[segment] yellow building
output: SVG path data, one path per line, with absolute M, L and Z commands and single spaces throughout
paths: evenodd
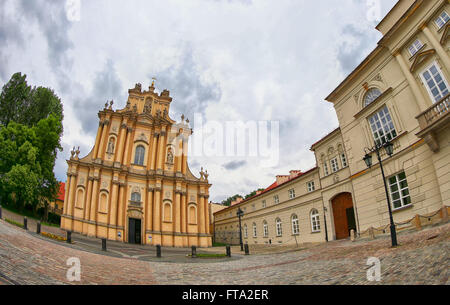
M 238 220 L 236 214 L 238 207 L 245 211 L 242 220 L 244 243 L 261 243 L 324 242 L 325 238 L 338 239 L 349 237 L 351 228 L 360 234 L 379 232 L 389 233 L 389 214 L 384 183 L 376 156 L 372 153 L 374 164 L 369 170 L 363 160 L 368 148 L 388 140 L 394 144 L 394 154 L 390 158 L 382 151 L 383 166 L 394 220 L 400 229 L 404 225 L 414 225 L 418 227 L 437 218 L 447 219 L 450 200 L 450 130 L 449 126 L 450 72 L 449 42 L 450 26 L 450 7 L 448 1 L 400 0 L 380 23 L 377 28 L 383 35 L 376 48 L 325 100 L 333 103 L 339 122 L 339 127 L 310 147 L 315 155 L 317 167 L 303 174 L 277 177 L 277 182 L 260 194 L 215 214 L 216 241 L 238 243 Z
M 114 111 L 110 102 L 98 115 L 100 120 L 95 144 L 91 152 L 85 158 L 79 158 L 79 150 L 72 152 L 72 156 L 68 162 L 68 174 L 61 228 L 95 237 L 132 243 L 182 247 L 195 245 L 205 247 L 212 245 L 208 199 L 209 191 L 208 174 L 202 170 L 198 179 L 189 170 L 187 160 L 187 148 L 189 136 L 193 133 L 183 115 L 180 123 L 175 122 L 168 116 L 172 100 L 167 89 L 157 95 L 153 82 L 148 91 L 142 91 L 140 83 L 130 90 L 126 108 Z

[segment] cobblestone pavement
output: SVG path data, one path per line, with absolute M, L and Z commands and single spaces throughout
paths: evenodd
M 102 253 L 97 250 L 90 250 L 79 244 L 69 245 L 43 238 L 0 220 L 0 284 L 184 284 L 254 284 L 261 285 L 286 284 L 449 284 L 450 223 L 426 229 L 419 232 L 406 232 L 398 235 L 400 246 L 396 248 L 390 248 L 390 239 L 386 237 L 372 241 L 335 241 L 306 249 L 275 254 L 233 255 L 233 260 L 221 259 L 217 262 L 205 261 L 199 258 L 173 262 L 167 261 L 146 261 L 138 257 L 126 257 L 118 253 Z M 381 282 L 368 282 L 366 276 L 368 268 L 367 261 L 368 257 L 378 257 L 381 262 Z M 68 269 L 67 260 L 72 257 L 80 258 L 81 265 L 81 282 L 71 282 L 66 279 Z M 174 250 L 172 254 L 183 255 L 181 250 Z

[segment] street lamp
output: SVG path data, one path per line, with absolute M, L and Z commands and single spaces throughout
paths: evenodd
M 380 154 L 381 149 L 384 148 L 388 156 L 391 157 L 393 154 L 393 145 L 391 141 L 386 141 L 383 143 L 377 143 L 376 141 L 374 147 L 370 148 L 365 148 L 364 150 L 366 154 L 363 159 L 369 169 L 372 165 L 372 157 L 371 153 L 375 152 L 377 156 L 380 166 L 383 180 L 385 189 L 386 197 L 387 201 L 390 220 L 390 227 L 392 246 L 397 246 L 397 239 L 395 226 L 392 214 L 392 212 L 386 180 Z
M 242 233 L 241 222 L 241 218 L 244 214 L 244 212 L 239 208 L 238 207 L 237 215 L 239 218 L 239 231 L 240 243 L 241 251 L 243 251 Z

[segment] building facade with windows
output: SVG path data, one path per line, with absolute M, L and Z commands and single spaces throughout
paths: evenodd
M 183 115 L 180 123 L 169 118 L 169 111 L 172 100 L 167 89 L 157 95 L 153 82 L 148 91 L 143 91 L 140 84 L 129 90 L 129 96 L 125 109 L 113 111 L 111 102 L 98 114 L 100 122 L 94 147 L 86 157 L 79 158 L 79 149 L 72 151 L 72 156 L 68 161 L 68 170 L 63 213 L 60 228 L 90 236 L 131 243 L 183 247 L 195 245 L 204 247 L 211 246 L 209 196 L 208 172 L 200 171 L 200 178 L 195 177 L 189 169 L 187 161 L 187 148 L 189 136 L 193 133 Z
M 305 173 L 269 188 L 261 194 L 216 214 L 216 241 L 222 229 L 224 242 L 231 242 L 226 235 L 231 225 L 236 232 L 236 210 L 240 207 L 248 210 L 241 221 L 249 227 L 256 226 L 256 237 L 249 235 L 244 241 L 250 244 L 274 242 L 289 243 L 314 241 L 319 242 L 329 239 L 347 238 L 351 229 L 361 232 L 371 228 L 385 227 L 390 223 L 384 183 L 378 161 L 369 170 L 362 158 L 375 143 L 393 142 L 394 154 L 389 158 L 383 150 L 381 154 L 394 221 L 399 224 L 418 215 L 428 215 L 440 210 L 447 218 L 447 210 L 450 203 L 450 162 L 449 93 L 450 67 L 449 44 L 450 25 L 449 20 L 450 6 L 447 0 L 430 1 L 420 0 L 400 0 L 376 27 L 383 35 L 377 46 L 367 57 L 326 99 L 334 106 L 340 126 L 311 147 L 316 157 L 316 168 L 312 170 L 314 179 Z M 274 203 L 255 210 L 249 211 L 248 205 L 265 201 Z M 294 189 L 296 197 L 292 198 L 290 189 Z M 279 196 L 279 200 L 271 200 L 275 196 Z

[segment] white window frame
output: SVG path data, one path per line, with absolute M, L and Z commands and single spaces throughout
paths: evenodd
M 329 175 L 329 173 L 327 161 L 326 161 L 322 164 L 324 164 L 324 175 L 327 176 Z
M 262 200 L 262 207 L 265 208 L 266 206 L 266 200 Z
M 295 197 L 295 189 L 291 189 L 288 191 L 289 195 L 289 199 L 294 199 Z
M 446 11 L 444 9 L 434 21 L 439 30 L 440 29 L 447 24 L 447 23 L 450 18 L 450 17 Z M 446 19 L 448 20 L 445 20 Z
M 274 195 L 273 199 L 274 197 L 274 204 L 279 204 L 279 196 L 278 195 Z
M 268 224 L 265 220 L 263 223 L 263 235 L 264 237 L 268 237 L 269 232 L 268 231 Z
M 253 237 L 257 237 L 257 228 L 256 223 L 253 223 L 252 227 L 253 229 Z
M 416 39 L 408 48 L 409 54 L 410 52 L 411 57 L 415 55 L 423 46 L 423 43 L 419 40 L 421 39 Z
M 311 181 L 307 183 L 307 188 L 308 192 L 312 192 L 315 191 L 315 185 L 314 181 Z
M 380 89 L 374 87 L 368 90 L 364 98 L 364 107 L 368 106 L 369 105 L 382 95 L 382 93 Z
M 425 69 L 420 73 L 420 76 L 425 87 L 433 103 L 439 102 L 440 100 L 446 96 L 450 92 L 450 88 L 449 86 L 446 78 L 440 67 L 436 61 L 432 63 Z M 438 90 L 439 96 L 435 96 L 433 92 L 432 93 L 433 88 L 431 88 L 424 75 L 427 71 L 432 77 L 432 79 L 436 89 Z M 447 94 L 446 92 L 439 87 L 439 84 L 443 82 L 443 83 L 446 87 Z M 442 80 L 442 82 L 437 83 L 437 81 L 434 77 L 438 74 L 439 74 L 439 76 Z M 437 74 L 433 75 L 431 71 L 430 71 L 434 65 L 437 71 Z
M 330 162 L 333 174 L 334 173 L 336 172 L 339 171 L 339 166 L 338 161 L 336 156 L 335 158 L 331 159 Z
M 276 221 L 276 231 L 277 237 L 283 236 L 282 235 L 282 224 L 281 219 L 277 218 Z
M 317 209 L 312 209 L 310 213 L 311 226 L 312 230 L 313 233 L 320 232 L 320 222 L 319 213 Z
M 380 144 L 384 142 L 381 138 L 386 137 L 387 140 L 391 140 L 397 137 L 397 132 L 391 114 L 386 104 L 383 107 L 369 117 L 368 118 L 368 122 L 373 135 L 374 141 Z M 374 128 L 375 127 L 378 129 L 374 130 Z M 375 135 L 376 132 L 378 136 Z
M 412 205 L 410 192 L 407 180 L 406 174 L 404 171 L 389 177 L 387 180 L 391 203 L 393 210 L 400 209 Z M 397 201 L 401 205 L 396 207 L 394 205 Z M 398 198 L 393 197 L 398 192 Z M 392 178 L 396 178 L 394 182 L 391 182 Z M 404 179 L 399 178 L 402 175 L 404 175 Z M 397 190 L 392 190 L 394 186 Z M 405 191 L 407 193 L 405 196 Z
M 299 227 L 298 216 L 294 214 L 294 216 L 293 214 L 291 218 L 292 230 L 292 234 L 294 235 L 298 235 L 299 233 Z
M 340 155 L 342 166 L 343 168 L 348 167 L 348 163 L 347 158 L 345 153 L 344 152 Z
M 248 228 L 246 224 L 244 226 L 244 238 L 248 238 Z

